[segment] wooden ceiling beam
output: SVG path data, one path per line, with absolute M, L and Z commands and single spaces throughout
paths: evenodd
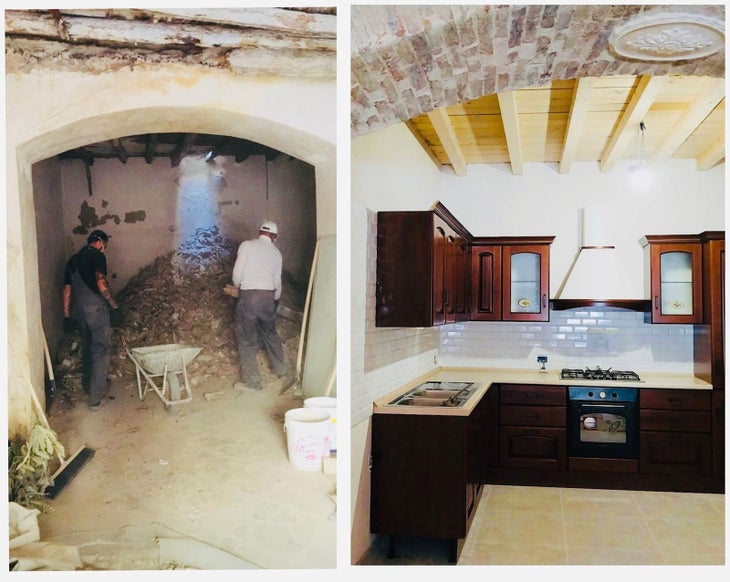
M 582 78 L 577 80 L 574 87 L 564 142 L 559 163 L 559 173 L 564 174 L 569 172 L 576 157 L 579 141 L 584 129 L 586 116 L 590 104 L 590 100 L 596 79 L 594 78 Z
M 521 175 L 524 171 L 524 154 L 521 141 L 519 123 L 516 100 L 516 92 L 512 91 L 508 91 L 497 95 L 502 117 L 502 121 L 505 133 L 511 166 L 513 174 Z
M 700 124 L 712 111 L 725 96 L 725 79 L 706 78 L 701 80 L 701 84 L 696 97 L 686 109 L 677 122 L 673 124 L 672 128 L 662 141 L 651 153 L 648 157 L 648 162 L 652 164 L 660 164 L 671 158 L 672 156 Z
M 624 112 L 621 116 L 617 126 L 599 163 L 600 172 L 608 172 L 612 170 L 615 164 L 625 154 L 626 146 L 631 140 L 655 99 L 659 91 L 665 82 L 665 77 L 653 77 L 649 75 L 642 75 L 632 96 Z
M 145 142 L 145 159 L 148 164 L 152 163 L 154 159 L 159 137 L 157 133 L 147 134 Z
M 118 157 L 122 163 L 126 163 L 128 158 L 128 154 L 123 145 L 120 139 L 116 138 L 116 139 L 109 140 Z
M 724 136 L 719 138 L 699 155 L 696 160 L 697 168 L 699 170 L 707 170 L 713 167 L 725 157 L 725 141 Z
M 177 167 L 182 159 L 189 151 L 197 138 L 197 134 L 193 133 L 186 133 L 174 151 L 171 156 L 171 163 L 172 167 Z
M 414 137 L 418 141 L 422 148 L 436 166 L 439 167 L 442 165 L 440 161 L 434 152 L 432 147 L 428 143 L 421 132 L 419 130 L 414 123 L 413 120 L 406 121 L 406 125 L 411 132 Z
M 441 108 L 428 113 L 428 116 L 445 150 L 450 163 L 454 171 L 457 176 L 465 176 L 467 172 L 467 164 L 455 133 L 450 121 L 446 108 Z

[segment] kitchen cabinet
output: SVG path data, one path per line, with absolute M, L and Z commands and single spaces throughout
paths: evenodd
M 694 372 L 697 377 L 712 384 L 713 456 L 714 474 L 724 479 L 725 463 L 725 338 L 725 231 L 708 231 L 699 234 L 702 247 L 702 282 L 704 317 L 704 322 L 693 326 L 694 350 Z
M 472 298 L 470 319 L 485 321 L 549 321 L 549 250 L 554 237 L 479 237 L 473 240 L 471 250 L 471 262 Z
M 455 562 L 459 541 L 465 538 L 475 513 L 482 490 L 483 425 L 488 401 L 483 397 L 468 416 L 456 416 L 432 414 L 372 414 L 371 508 L 370 525 L 372 533 L 392 536 L 409 536 L 447 539 L 452 545 L 451 558 Z
M 641 389 L 640 394 L 640 470 L 641 474 L 685 474 L 708 475 L 712 473 L 712 416 L 711 411 L 712 393 L 708 391 L 699 391 L 660 389 Z
M 567 467 L 566 388 L 562 386 L 512 385 L 503 383 L 499 390 L 500 399 L 499 422 L 500 445 L 499 450 L 500 467 L 536 469 L 556 469 L 563 470 Z
M 651 301 L 651 323 L 693 324 L 702 323 L 704 319 L 702 285 L 702 247 L 699 235 L 646 235 L 641 242 L 645 249 L 646 285 Z
M 470 271 L 468 267 L 471 236 L 443 205 L 437 203 L 432 210 L 379 212 L 378 219 L 376 277 L 376 327 L 428 327 L 467 319 L 468 311 L 468 296 Z

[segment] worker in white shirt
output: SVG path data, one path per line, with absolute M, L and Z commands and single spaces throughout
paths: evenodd
M 239 290 L 235 311 L 235 333 L 240 359 L 241 381 L 234 384 L 235 389 L 261 391 L 262 385 L 257 363 L 256 355 L 260 337 L 265 348 L 272 371 L 279 377 L 285 377 L 289 372 L 289 366 L 284 355 L 283 345 L 276 329 L 276 305 L 281 295 L 282 255 L 274 243 L 278 235 L 278 227 L 273 221 L 266 221 L 261 224 L 257 238 L 245 241 L 239 246 L 232 276 L 232 282 Z

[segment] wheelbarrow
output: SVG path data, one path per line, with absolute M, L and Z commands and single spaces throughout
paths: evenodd
M 142 401 L 148 392 L 153 391 L 158 395 L 169 411 L 174 406 L 192 401 L 192 396 L 186 367 L 203 349 L 183 344 L 169 344 L 135 348 L 128 348 L 125 341 L 125 348 L 129 357 L 135 365 L 139 396 Z M 162 379 L 161 386 L 157 384 Z

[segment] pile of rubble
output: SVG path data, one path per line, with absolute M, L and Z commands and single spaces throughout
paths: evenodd
M 225 294 L 223 289 L 230 281 L 238 244 L 222 234 L 216 226 L 198 230 L 176 250 L 160 257 L 140 270 L 115 297 L 121 308 L 112 312 L 113 346 L 111 376 L 135 379 L 135 364 L 128 358 L 127 349 L 168 344 L 186 344 L 203 349 L 187 368 L 194 384 L 211 377 L 238 379 L 239 359 L 233 330 L 235 299 Z M 284 276 L 277 328 L 285 347 L 285 352 L 293 369 L 296 364 L 302 320 L 303 294 Z M 66 337 L 59 348 L 60 377 L 65 375 L 79 383 L 81 367 L 79 337 Z M 259 350 L 259 367 L 264 383 L 274 378 L 269 372 L 268 362 L 262 350 Z

